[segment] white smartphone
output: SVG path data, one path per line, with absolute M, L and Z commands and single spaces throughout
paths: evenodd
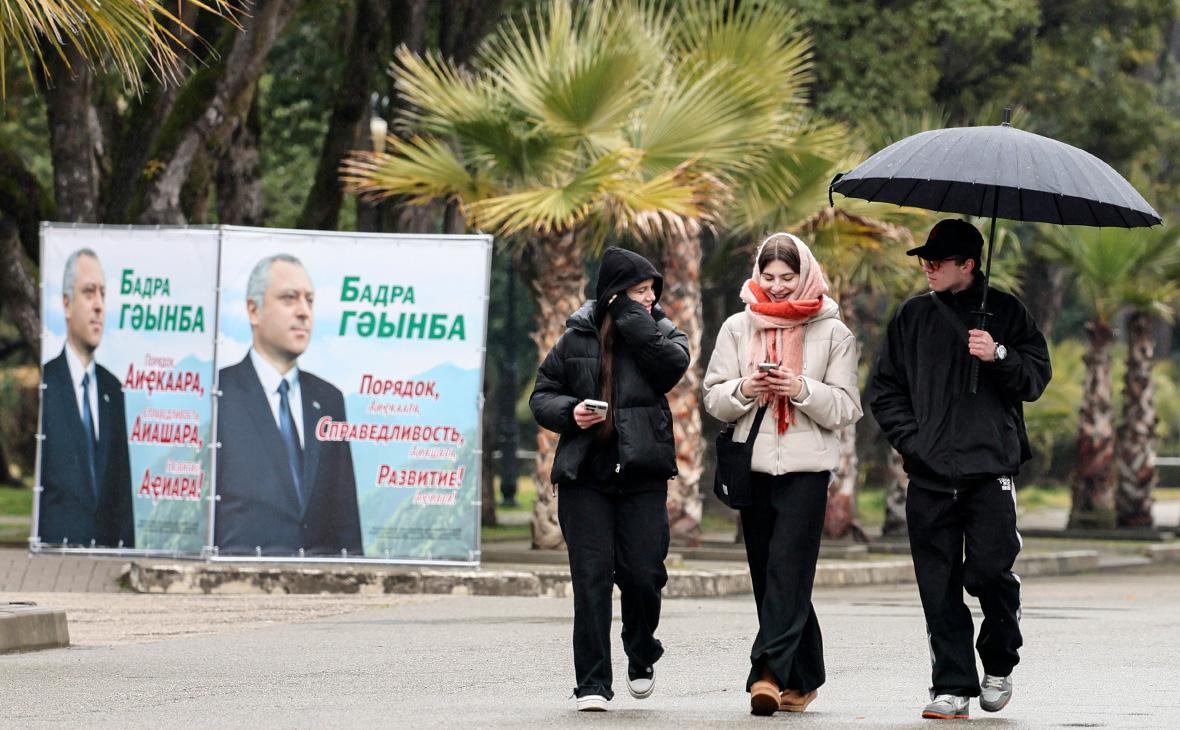
M 768 372 L 779 368 L 779 363 L 774 363 L 764 362 L 758 364 L 758 369 L 763 372 Z
M 607 414 L 609 406 L 607 402 L 598 400 L 587 399 L 583 402 L 586 408 L 599 414 L 604 416 Z

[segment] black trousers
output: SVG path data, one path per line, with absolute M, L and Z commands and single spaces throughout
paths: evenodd
M 781 688 L 808 692 L 821 686 L 825 680 L 821 631 L 811 598 L 825 514 L 830 471 L 785 474 L 778 476 L 754 473 L 752 483 L 754 504 L 740 511 L 760 628 L 751 651 L 751 667 L 746 686 L 747 692 L 754 682 L 760 679 L 764 668 L 769 668 Z
M 661 592 L 668 579 L 664 563 L 670 542 L 665 490 L 647 491 L 631 494 L 611 494 L 579 486 L 562 488 L 558 497 L 559 522 L 567 545 L 574 596 L 573 652 L 577 682 L 575 696 L 597 694 L 613 698 L 610 635 L 613 585 L 618 585 L 621 596 L 622 641 L 628 659 L 645 668 L 651 666 L 663 655 L 663 646 L 654 636 L 660 620 Z
M 971 613 L 964 601 L 963 589 L 978 599 L 984 617 L 975 646 L 986 674 L 1007 676 L 1019 660 L 1018 649 L 1023 645 L 1020 629 L 1020 580 L 1011 570 L 1022 544 L 1016 523 L 1015 487 L 1010 477 L 966 484 L 950 493 L 923 488 L 912 483 L 908 489 L 906 510 L 912 557 L 927 626 L 932 664 L 932 693 L 977 697 L 981 692 L 972 642 L 974 631 Z

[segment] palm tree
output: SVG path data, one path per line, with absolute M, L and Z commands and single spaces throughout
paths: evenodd
M 45 52 L 56 54 L 69 64 L 74 55 L 86 64 L 110 68 L 120 76 L 136 94 L 142 91 L 141 68 L 145 67 L 163 84 L 179 82 L 185 47 L 180 36 L 197 37 L 162 0 L 107 0 L 87 2 L 72 2 L 68 0 L 0 0 L 0 67 L 6 49 L 13 48 L 30 74 L 37 68 L 47 72 Z M 241 7 L 240 3 L 223 0 L 189 0 L 190 6 L 231 19 Z M 3 92 L 3 74 L 0 74 L 0 96 Z
M 1180 287 L 1176 282 L 1180 269 L 1180 226 L 1173 226 L 1121 233 L 1122 237 L 1137 237 L 1143 239 L 1142 267 L 1128 284 L 1127 300 L 1131 307 L 1126 319 L 1127 354 L 1122 399 L 1122 420 L 1117 433 L 1116 466 L 1117 487 L 1115 502 L 1118 527 L 1152 527 L 1153 491 L 1159 480 L 1155 460 L 1156 428 L 1158 421 L 1153 400 L 1154 320 L 1159 317 L 1171 322 L 1173 318 L 1172 304 L 1180 297 Z
M 1077 430 L 1077 465 L 1073 480 L 1071 510 L 1068 524 L 1070 528 L 1114 528 L 1117 522 L 1115 466 L 1115 429 L 1112 399 L 1112 350 L 1115 342 L 1114 321 L 1120 309 L 1129 304 L 1142 304 L 1153 299 L 1145 296 L 1144 281 L 1160 263 L 1159 248 L 1164 236 L 1150 236 L 1139 230 L 1112 229 L 1044 228 L 1042 239 L 1054 259 L 1063 263 L 1074 273 L 1076 287 L 1091 313 L 1086 325 L 1088 348 L 1083 358 L 1086 372 Z M 1145 399 L 1150 410 L 1150 387 L 1139 387 L 1149 366 L 1136 366 L 1137 373 L 1133 377 L 1132 408 L 1142 412 Z M 1142 494 L 1136 494 L 1135 503 L 1143 504 Z M 1151 443 L 1149 428 L 1144 443 Z
M 610 231 L 647 235 L 680 228 L 708 213 L 701 196 L 712 187 L 703 163 L 717 152 L 741 148 L 727 140 L 743 123 L 744 108 L 716 73 L 688 79 L 667 72 L 661 43 L 666 23 L 646 5 L 595 3 L 576 6 L 562 0 L 550 0 L 544 12 L 502 27 L 465 71 L 435 57 L 421 58 L 402 48 L 393 74 L 410 107 L 397 122 L 412 135 L 406 141 L 390 136 L 388 153 L 357 153 L 344 165 L 343 176 L 351 190 L 373 197 L 406 196 L 411 203 L 425 204 L 440 197 L 457 203 L 473 226 L 513 240 L 520 270 L 537 299 L 537 322 L 532 336 L 542 357 L 563 333 L 565 318 L 581 303 L 587 283 L 582 255 Z M 538 436 L 537 480 L 538 498 L 534 508 L 533 543 L 538 548 L 560 547 L 562 540 L 547 487 L 557 437 L 541 429 Z
M 713 199 L 718 209 L 711 224 L 717 237 L 759 227 L 782 210 L 795 209 L 806 188 L 820 178 L 826 186 L 832 162 L 847 151 L 846 128 L 810 119 L 807 88 L 811 81 L 810 42 L 793 11 L 777 5 L 693 0 L 677 5 L 674 23 L 668 15 L 660 16 L 650 27 L 654 36 L 666 38 L 668 73 L 693 86 L 711 87 L 719 81 L 725 90 L 724 106 L 713 113 L 729 119 L 723 127 L 692 128 L 681 114 L 667 115 L 665 123 L 644 125 L 631 140 L 656 170 L 685 164 L 706 172 L 714 185 Z M 702 375 L 698 356 L 703 326 L 700 277 L 703 256 L 700 225 L 694 221 L 662 232 L 668 285 L 662 300 L 669 314 L 688 335 L 693 358 L 686 376 L 669 395 L 677 441 L 679 479 L 670 485 L 668 504 L 674 540 L 690 544 L 698 542 L 702 505 L 699 487 L 704 451 L 701 441 L 700 390 Z M 666 105 L 697 106 L 699 100 L 669 98 Z M 809 206 L 796 220 L 815 210 Z

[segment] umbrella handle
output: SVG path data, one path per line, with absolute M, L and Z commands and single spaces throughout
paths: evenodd
M 980 368 L 980 360 L 972 356 L 969 371 L 969 381 L 968 383 L 969 393 L 973 395 L 977 393 Z M 972 313 L 977 314 L 978 320 L 978 329 L 986 330 L 990 313 L 984 310 L 978 310 Z
M 828 192 L 829 208 L 834 207 L 833 194 L 833 189 L 836 183 L 843 178 L 846 173 L 844 172 L 837 172 L 828 185 Z

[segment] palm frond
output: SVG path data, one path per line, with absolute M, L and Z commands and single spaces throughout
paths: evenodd
M 646 164 L 656 171 L 672 169 L 691 159 L 715 169 L 749 169 L 758 166 L 760 152 L 777 138 L 781 130 L 773 126 L 773 119 L 769 114 L 755 115 L 735 101 L 735 88 L 746 81 L 730 79 L 721 69 L 712 69 L 688 79 L 665 73 L 652 92 L 649 100 L 629 126 L 626 137 L 631 146 L 643 150 Z
M 629 151 L 618 150 L 594 160 L 581 169 L 568 170 L 565 176 L 548 183 L 519 188 L 504 194 L 473 202 L 467 208 L 474 222 L 483 229 L 494 230 L 503 235 L 511 235 L 527 229 L 543 233 L 549 233 L 568 229 L 588 215 L 593 205 L 605 189 L 622 187 L 627 181 L 627 171 L 631 166 Z
M 9 48 L 13 48 L 30 74 L 38 67 L 48 74 L 43 48 L 47 47 L 65 61 L 67 47 L 74 47 L 86 63 L 115 70 L 132 90 L 138 93 L 142 90 L 140 70 L 144 66 L 160 83 L 171 84 L 180 82 L 186 48 L 177 33 L 196 35 L 162 0 L 0 0 L 0 84 L 4 76 L 3 62 Z M 221 16 L 236 24 L 235 15 L 241 11 L 240 3 L 223 0 L 188 0 L 199 10 Z
M 1142 286 L 1139 279 L 1149 273 L 1154 263 L 1147 255 L 1150 250 L 1148 238 L 1143 229 L 1102 229 L 1074 227 L 1039 226 L 1040 240 L 1045 246 L 1050 258 L 1063 264 L 1074 273 L 1076 285 L 1083 298 L 1100 321 L 1111 323 L 1118 309 L 1133 300 L 1136 288 Z
M 468 202 L 491 196 L 497 191 L 488 179 L 480 175 L 469 172 L 463 161 L 447 143 L 435 138 L 414 137 L 406 141 L 392 135 L 386 140 L 391 152 L 355 152 L 341 164 L 341 180 L 348 192 L 358 194 L 366 200 L 378 200 L 394 196 L 407 196 L 412 204 L 423 204 L 438 198 L 456 197 L 462 201 Z
M 420 57 L 403 44 L 398 48 L 390 68 L 397 90 L 408 103 L 395 123 L 403 130 L 439 134 L 450 133 L 456 124 L 473 122 L 502 114 L 505 106 L 497 99 L 493 88 L 473 73 L 457 66 L 434 51 Z
M 721 196 L 726 193 L 712 176 L 698 174 L 691 162 L 645 180 L 635 180 L 630 184 L 604 190 L 602 197 L 602 218 L 611 226 L 617 235 L 632 235 L 642 240 L 653 241 L 672 235 L 685 236 L 713 218 Z
M 496 84 L 530 117 L 559 135 L 577 135 L 593 140 L 614 134 L 633 107 L 635 97 L 658 60 L 658 51 L 637 40 L 617 13 L 613 3 L 591 3 L 575 6 L 564 0 L 550 0 L 542 13 L 529 15 L 521 25 L 510 21 L 487 44 L 481 58 Z
M 864 290 L 903 290 L 909 287 L 914 267 L 904 254 L 905 250 L 913 245 L 913 235 L 907 227 L 829 207 L 818 211 L 791 229 L 810 242 L 817 256 L 823 262 L 834 289 L 844 298 Z
M 675 53 L 684 61 L 684 68 L 690 73 L 699 69 L 727 67 L 729 75 L 748 75 L 758 80 L 762 89 L 770 91 L 784 108 L 803 107 L 807 100 L 807 88 L 812 80 L 811 44 L 795 11 L 781 4 L 707 0 L 688 0 L 677 5 L 677 21 L 672 30 Z

